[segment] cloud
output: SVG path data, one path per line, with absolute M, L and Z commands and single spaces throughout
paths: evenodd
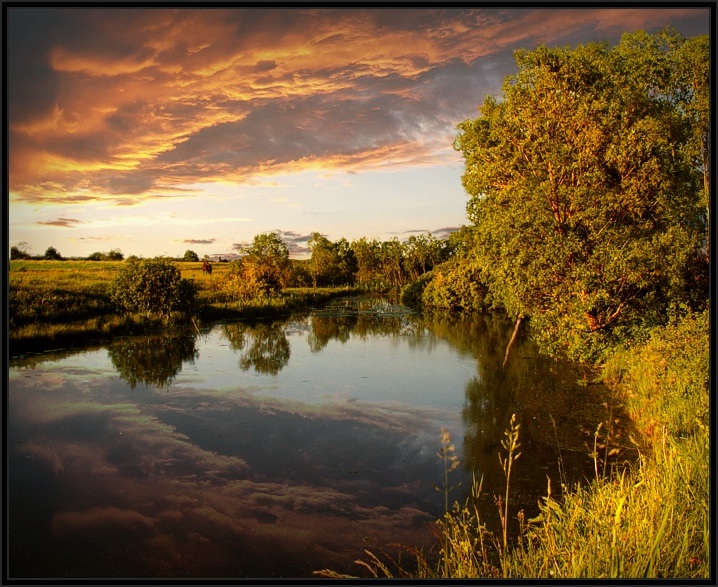
M 39 221 L 36 223 L 40 225 L 51 226 L 56 226 L 70 228 L 74 227 L 76 224 L 80 224 L 83 222 L 77 219 L 61 217 L 54 220 L 46 221 Z
M 65 568 L 78 556 L 83 562 L 83 571 L 99 577 L 125 576 L 128 572 L 154 577 L 203 576 L 263 577 L 268 569 L 309 575 L 319 568 L 351 569 L 368 541 L 383 548 L 394 542 L 429 547 L 433 539 L 424 525 L 432 520 L 401 476 L 378 491 L 374 475 L 387 475 L 385 468 L 366 463 L 351 473 L 356 464 L 346 462 L 346 448 L 328 442 L 338 427 L 356 451 L 372 450 L 378 435 L 386 438 L 387 451 L 381 454 L 388 466 L 411 456 L 405 452 L 421 450 L 406 440 L 427 424 L 430 415 L 410 406 L 376 406 L 369 402 L 324 407 L 278 398 L 254 398 L 252 393 L 235 388 L 208 391 L 187 386 L 173 386 L 171 394 L 150 388 L 142 390 L 143 398 L 116 387 L 109 395 L 97 394 L 97 380 L 108 375 L 96 366 L 85 369 L 12 379 L 18 403 L 14 427 L 24 440 L 13 444 L 12 456 L 33 463 L 33 471 L 40 471 L 51 495 L 59 483 L 68 499 L 56 499 L 49 529 L 69 547 L 61 552 L 48 548 L 49 532 L 33 533 L 27 552 L 46 553 L 34 570 Z M 271 428 L 262 443 L 255 443 L 251 433 L 260 420 Z M 295 465 L 305 457 L 316 474 L 307 474 Z M 58 389 L 43 402 L 33 401 L 32 395 Z M 435 464 L 434 451 L 428 451 L 426 459 Z
M 189 244 L 205 244 L 207 245 L 212 244 L 217 240 L 215 239 L 185 239 L 181 242 Z
M 8 14 L 9 187 L 19 201 L 79 203 L 95 199 L 130 205 L 139 201 L 176 196 L 185 186 L 198 182 L 247 184 L 282 173 L 295 173 L 309 169 L 356 171 L 446 164 L 457 122 L 473 115 L 486 95 L 499 93 L 504 76 L 514 68 L 512 52 L 517 48 L 617 37 L 621 31 L 685 21 L 698 13 L 690 9 L 591 8 L 578 10 L 514 8 L 510 4 L 503 8 L 335 9 L 102 9 L 10 8 Z
M 437 229 L 431 231 L 432 235 L 439 239 L 444 239 L 448 238 L 451 234 L 455 232 L 461 228 L 460 226 L 454 226 L 450 227 L 445 227 Z

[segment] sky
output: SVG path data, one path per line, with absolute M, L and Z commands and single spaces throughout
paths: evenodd
M 167 8 L 5 6 L 7 201 L 9 243 L 37 256 L 52 246 L 66 258 L 119 249 L 124 255 L 181 257 L 187 249 L 207 256 L 236 254 L 258 234 L 276 230 L 295 257 L 306 256 L 308 237 L 317 231 L 331 240 L 367 238 L 389 239 L 429 233 L 441 239 L 466 222 L 462 154 L 453 149 L 457 123 L 478 116 L 478 108 L 488 95 L 500 97 L 503 80 L 515 72 L 514 50 L 618 41 L 624 32 L 656 32 L 668 24 L 687 37 L 710 33 L 710 9 L 671 4 L 613 4 L 609 7 L 519 8 L 506 1 L 500 8 L 399 7 L 395 8 L 241 7 L 203 8 L 169 4 Z

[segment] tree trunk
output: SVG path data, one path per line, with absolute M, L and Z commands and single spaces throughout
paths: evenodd
M 505 355 L 502 367 L 506 367 L 508 361 L 511 348 L 515 340 L 519 330 L 521 324 L 523 319 L 523 315 L 518 315 L 513 332 L 511 337 L 506 348 Z

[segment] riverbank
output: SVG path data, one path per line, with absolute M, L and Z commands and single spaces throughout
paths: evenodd
M 629 440 L 641 453 L 637 464 L 608 472 L 596 467 L 596 478 L 587 483 L 564 488 L 562 500 L 554 499 L 550 483 L 538 517 L 527 521 L 519 514 L 522 529 L 517 542 L 511 545 L 487 531 L 479 513 L 471 504 L 456 508 L 437 522 L 438 562 L 431 563 L 420 553 L 412 566 L 379 560 L 371 552 L 363 565 L 378 577 L 449 578 L 544 578 L 548 579 L 605 578 L 673 578 L 702 579 L 711 577 L 709 350 L 709 317 L 706 311 L 653 330 L 644 342 L 616 349 L 603 367 L 601 379 L 611 387 L 635 423 L 640 437 Z M 516 431 L 519 446 L 505 447 L 501 457 L 512 464 L 514 471 L 520 469 L 520 430 L 508 430 L 507 440 Z M 510 474 L 506 477 L 510 502 Z M 336 577 L 332 570 L 318 573 Z
M 174 316 L 167 319 L 137 314 L 124 314 L 111 301 L 107 289 L 123 262 L 101 261 L 11 261 L 9 275 L 9 319 L 8 336 L 10 356 L 109 340 L 115 336 L 160 330 L 188 320 L 186 316 Z M 198 329 L 202 324 L 222 320 L 255 320 L 283 316 L 295 311 L 315 307 L 335 298 L 357 293 L 353 288 L 287 288 L 277 295 L 249 301 L 237 301 L 226 286 L 227 264 L 216 264 L 212 277 L 202 275 L 201 263 L 177 263 L 183 278 L 193 279 L 198 289 L 196 310 L 189 320 Z

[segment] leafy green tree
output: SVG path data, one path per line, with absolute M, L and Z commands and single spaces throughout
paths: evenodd
M 10 256 L 11 260 L 17 260 L 30 259 L 31 257 L 26 250 L 27 243 L 21 242 L 16 246 L 12 246 L 10 252 Z
M 63 260 L 63 259 L 59 252 L 52 246 L 51 246 L 46 249 L 46 251 L 44 255 L 44 259 L 49 260 Z
M 157 257 L 149 259 L 128 259 L 111 283 L 109 289 L 111 300 L 124 310 L 148 315 L 157 315 L 168 318 L 172 312 L 188 312 L 192 310 L 196 299 L 197 289 L 193 281 L 181 278 L 181 273 L 171 260 L 163 257 Z
M 330 278 L 335 263 L 332 244 L 329 239 L 317 232 L 313 232 L 308 242 L 308 246 L 311 251 L 310 273 L 312 277 L 314 287 L 321 285 L 326 285 Z
M 113 249 L 108 252 L 95 252 L 90 255 L 85 259 L 95 261 L 121 261 L 124 259 L 124 255 L 122 253 L 119 248 L 117 249 Z
M 369 239 L 366 237 L 362 237 L 352 242 L 351 247 L 354 253 L 357 265 L 356 280 L 362 287 L 372 290 L 381 290 L 387 288 L 387 284 L 383 282 L 381 255 L 381 243 L 377 238 Z
M 678 64 L 686 60 L 685 40 L 672 31 L 653 36 L 642 32 L 624 36 L 616 47 L 594 43 L 574 48 L 545 48 L 514 53 L 519 71 L 503 83 L 504 100 L 485 99 L 478 118 L 460 123 L 455 148 L 463 153 L 466 164 L 462 182 L 470 198 L 466 211 L 475 228 L 474 257 L 480 278 L 489 287 L 489 297 L 518 322 L 529 317 L 535 335 L 546 351 L 567 353 L 574 358 L 593 358 L 612 337 L 620 336 L 651 323 L 662 322 L 671 301 L 684 301 L 688 290 L 707 273 L 707 262 L 701 263 L 700 252 L 706 241 L 707 212 L 701 204 L 703 170 L 696 163 L 696 135 L 702 132 L 686 105 L 694 101 L 677 80 Z M 708 57 L 698 50 L 692 57 L 699 60 Z M 707 290 L 697 297 L 706 301 Z
M 428 232 L 427 234 L 421 235 L 413 235 L 404 243 L 403 260 L 403 266 L 408 278 L 413 281 L 418 279 L 424 274 L 432 270 L 435 266 L 444 261 L 448 258 L 450 251 L 448 241 L 438 239 Z
M 351 243 L 356 261 L 356 281 L 365 288 L 376 291 L 382 291 L 399 290 L 408 280 L 407 274 L 404 268 L 404 245 L 395 237 L 387 241 L 382 241 L 376 238 L 372 239 L 363 237 Z
M 308 242 L 308 245 L 312 253 L 309 266 L 314 286 L 328 286 L 345 285 L 353 283 L 357 266 L 354 252 L 347 240 L 343 238 L 336 242 L 332 242 L 318 232 L 313 232 Z
M 398 290 L 409 280 L 404 269 L 404 247 L 397 237 L 393 238 L 382 242 L 380 248 L 380 269 L 384 282 L 388 284 L 390 289 Z
M 229 273 L 229 280 L 238 297 L 242 299 L 249 299 L 253 297 L 270 295 L 280 292 L 286 286 L 291 275 L 291 265 L 287 246 L 275 232 L 267 232 L 255 236 L 252 245 L 243 250 L 245 256 L 238 261 L 232 263 Z
M 184 254 L 183 259 L 183 261 L 191 262 L 195 262 L 199 261 L 199 257 L 198 256 L 195 252 L 191 250 L 187 250 Z

